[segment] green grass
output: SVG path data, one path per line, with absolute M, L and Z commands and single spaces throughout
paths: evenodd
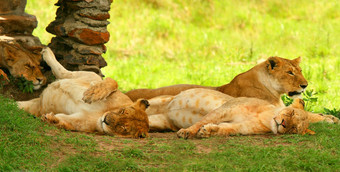
M 272 56 L 278 56 L 291 59 L 301 56 L 303 73 L 309 82 L 308 90 L 316 92 L 317 101 L 308 105 L 310 110 L 323 113 L 324 108 L 340 110 L 340 23 L 340 2 L 335 0 L 304 0 L 287 2 L 278 0 L 244 0 L 236 1 L 198 0 L 190 1 L 168 0 L 117 0 L 112 4 L 110 24 L 108 28 L 111 35 L 110 40 L 106 45 L 108 50 L 104 57 L 109 65 L 103 69 L 105 75 L 118 81 L 121 91 L 144 87 L 151 88 L 182 83 L 210 85 L 221 85 L 227 83 L 236 75 L 249 69 L 262 59 Z M 18 170 L 89 171 L 97 170 L 108 171 L 192 171 L 340 171 L 339 145 L 340 125 L 314 124 L 310 128 L 318 133 L 313 136 L 288 135 L 278 136 L 267 135 L 255 136 L 239 136 L 224 138 L 212 138 L 200 140 L 182 140 L 176 138 L 175 133 L 169 134 L 164 138 L 154 137 L 142 140 L 126 139 L 63 131 L 50 126 L 17 109 L 12 101 L 0 97 L 0 171 Z M 36 15 L 39 22 L 38 28 L 33 32 L 44 44 L 48 44 L 52 36 L 45 31 L 45 27 L 54 19 L 56 8 L 52 6 L 57 1 L 43 0 L 28 0 L 26 9 L 28 13 Z
M 188 140 L 178 139 L 174 133 L 167 134 L 167 138 L 160 138 L 154 137 L 146 139 L 126 139 L 60 130 L 46 124 L 17 108 L 14 101 L 0 97 L 0 122 L 0 171 L 26 170 L 41 171 L 51 170 L 56 171 L 165 171 L 173 171 L 247 171 L 338 171 L 340 167 L 340 136 L 340 125 L 334 125 L 322 123 L 312 125 L 310 129 L 317 131 L 317 135 L 283 135 L 237 136 L 224 138 L 220 137 L 198 140 Z

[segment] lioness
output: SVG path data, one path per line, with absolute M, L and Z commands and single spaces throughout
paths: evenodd
M 33 85 L 33 89 L 36 90 L 40 89 L 41 87 L 42 86 L 46 84 L 46 78 L 42 73 L 40 69 L 40 60 L 41 58 L 39 54 L 32 53 L 27 51 L 17 43 L 13 43 L 0 42 L 0 67 L 3 67 L 9 70 L 10 74 L 15 77 L 24 77 L 27 81 L 32 81 Z M 4 72 L 0 69 L 0 75 L 2 75 L 5 80 L 8 80 L 8 78 Z
M 289 95 L 289 96 L 300 95 L 308 85 L 308 83 L 302 74 L 299 65 L 301 59 L 300 57 L 293 60 L 286 59 L 278 57 L 270 57 L 265 61 L 255 66 L 249 70 L 236 76 L 230 83 L 217 87 L 210 87 L 195 85 L 190 85 L 184 84 L 158 88 L 159 89 L 140 89 L 132 90 L 126 93 L 133 101 L 142 98 L 148 99 L 162 95 L 176 95 L 185 90 L 193 88 L 206 88 L 219 91 L 234 97 L 254 97 L 265 100 L 275 105 L 283 105 L 282 101 L 280 96 L 285 93 Z
M 54 54 L 49 48 L 45 48 L 42 53 L 45 61 L 51 68 L 53 73 L 58 80 L 50 84 L 43 92 L 40 97 L 29 101 L 24 101 L 18 102 L 18 106 L 28 112 L 49 122 L 67 130 L 90 132 L 96 132 L 104 134 L 126 136 L 131 136 L 136 138 L 141 137 L 147 137 L 149 128 L 148 119 L 145 109 L 149 106 L 148 101 L 140 99 L 134 103 L 124 94 L 117 89 L 117 82 L 110 78 L 102 80 L 100 76 L 92 72 L 80 71 L 67 71 L 55 58 Z
M 198 137 L 207 137 L 211 135 L 258 134 L 271 132 L 275 133 L 297 133 L 301 134 L 308 133 L 315 133 L 307 129 L 310 121 L 316 122 L 320 121 L 327 120 L 328 116 L 323 116 L 319 115 L 310 119 L 307 113 L 303 109 L 304 105 L 302 100 L 298 99 L 289 107 L 278 107 L 264 100 L 253 98 L 241 97 L 235 98 L 214 90 L 199 88 L 184 91 L 175 96 L 160 96 L 149 100 L 151 107 L 146 111 L 149 116 L 150 130 L 156 131 L 171 130 L 176 131 L 181 128 L 188 128 L 179 130 L 177 134 L 179 137 L 188 138 L 195 136 L 199 129 L 203 126 L 199 133 Z

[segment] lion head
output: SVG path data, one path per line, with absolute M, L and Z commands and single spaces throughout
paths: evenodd
M 130 137 L 139 138 L 143 138 L 148 137 L 149 126 L 149 122 L 148 117 L 145 111 L 149 105 L 148 101 L 143 99 L 138 99 L 133 105 L 122 108 L 117 112 L 111 111 L 105 113 L 99 122 L 102 129 L 104 133 L 111 135 L 116 135 Z
M 315 134 L 315 132 L 308 129 L 309 125 L 308 117 L 308 113 L 307 112 L 303 110 L 304 106 L 304 104 L 303 100 L 299 99 L 295 99 L 293 103 L 293 104 L 288 107 L 281 109 L 279 113 L 273 119 L 276 126 L 276 129 L 277 133 L 281 133 L 302 134 L 307 134 L 305 133 L 311 134 Z
M 12 76 L 17 77 L 24 77 L 27 81 L 32 81 L 34 90 L 37 90 L 41 88 L 41 86 L 46 84 L 46 78 L 42 73 L 40 69 L 40 63 L 41 57 L 40 53 L 38 53 L 30 52 L 26 50 L 18 44 L 12 44 L 1 42 L 0 45 L 0 66 L 7 68 Z
M 299 96 L 305 89 L 308 85 L 307 81 L 304 77 L 302 73 L 302 71 L 299 65 L 301 58 L 299 57 L 293 60 L 285 59 L 278 57 L 271 57 L 266 60 L 266 64 L 267 70 L 269 74 L 274 80 L 276 82 L 275 87 L 279 93 L 287 93 L 290 97 L 294 96 Z

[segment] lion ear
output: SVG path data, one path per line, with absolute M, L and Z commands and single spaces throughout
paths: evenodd
M 315 132 L 307 128 L 309 127 L 309 123 L 306 121 L 299 121 L 299 123 L 296 128 L 297 128 L 297 134 L 302 134 L 302 135 L 306 134 L 310 134 L 311 135 L 315 134 Z
M 293 61 L 297 64 L 300 64 L 301 60 L 301 59 L 300 55 L 298 58 L 291 60 Z
M 299 98 L 295 98 L 293 102 L 289 107 L 295 108 L 299 109 L 304 110 L 305 104 L 304 100 Z
M 268 70 L 271 71 L 280 66 L 281 59 L 278 57 L 271 57 L 267 59 L 267 62 L 266 60 Z
M 313 135 L 316 134 L 315 132 L 307 128 L 305 130 L 301 130 L 301 127 L 300 130 L 298 125 L 298 134 L 304 135 L 305 134 Z
M 309 129 L 307 129 L 306 128 L 305 133 L 312 135 L 317 134 L 315 132 Z
M 138 99 L 135 104 L 136 106 L 145 111 L 150 105 L 148 101 L 144 99 Z

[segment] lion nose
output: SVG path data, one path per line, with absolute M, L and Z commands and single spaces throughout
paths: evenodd
M 308 85 L 309 84 L 305 85 L 300 85 L 301 88 L 305 89 Z
M 38 77 L 40 78 L 36 78 L 40 84 L 43 84 L 44 80 L 44 78 Z

